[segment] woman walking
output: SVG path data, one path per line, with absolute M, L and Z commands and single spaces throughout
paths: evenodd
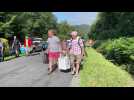
M 57 62 L 60 55 L 61 49 L 61 45 L 60 40 L 56 35 L 57 32 L 55 31 L 57 30 L 51 29 L 48 31 L 48 50 L 47 48 L 48 54 L 49 62 L 49 66 L 48 70 L 49 68 L 49 73 L 48 74 L 52 73 L 53 69 L 53 66 L 54 68 L 56 64 L 57 66 Z

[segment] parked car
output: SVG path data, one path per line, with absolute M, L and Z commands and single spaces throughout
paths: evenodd
M 41 38 L 34 38 L 32 41 L 33 45 L 31 46 L 33 47 L 32 51 L 34 52 L 38 52 L 42 50 L 42 45 L 43 39 Z
M 46 50 L 48 46 L 48 42 L 47 41 L 43 41 L 45 42 L 42 42 L 42 49 L 45 50 Z

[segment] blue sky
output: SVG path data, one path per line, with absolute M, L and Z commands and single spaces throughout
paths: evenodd
M 56 15 L 55 16 L 58 18 L 58 22 L 65 21 L 66 20 L 69 24 L 74 25 L 85 24 L 89 24 L 90 25 L 95 21 L 97 14 L 97 12 L 54 12 L 52 13 Z

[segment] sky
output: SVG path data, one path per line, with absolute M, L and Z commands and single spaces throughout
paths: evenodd
M 65 21 L 66 20 L 69 24 L 74 25 L 86 24 L 90 25 L 95 21 L 97 16 L 97 12 L 53 12 L 53 14 L 57 17 L 58 21 L 58 22 Z

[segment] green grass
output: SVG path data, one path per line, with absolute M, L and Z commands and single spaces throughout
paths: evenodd
M 4 61 L 8 61 L 16 58 L 15 56 L 7 56 L 9 57 L 5 57 L 4 60 Z M 20 54 L 20 57 L 25 56 L 24 54 Z
M 10 57 L 6 57 L 5 56 L 4 61 L 7 61 L 15 58 L 15 56 L 8 56 Z
M 134 86 L 134 82 L 130 75 L 124 70 L 123 70 L 119 67 L 115 66 L 115 65 L 104 58 L 101 54 L 96 52 L 95 50 L 91 48 L 87 48 L 88 56 L 85 61 L 84 63 L 83 70 L 81 70 L 80 75 L 80 86 L 83 87 L 129 87 Z

